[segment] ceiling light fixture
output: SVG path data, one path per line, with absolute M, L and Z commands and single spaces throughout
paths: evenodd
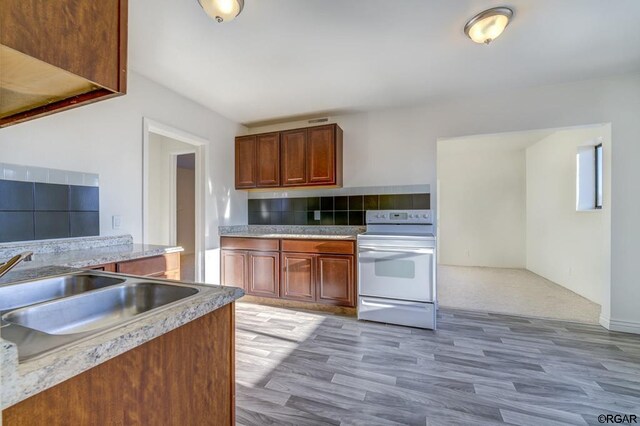
M 219 23 L 228 22 L 234 19 L 242 12 L 244 5 L 244 0 L 197 0 L 203 9 L 208 15 Z
M 477 43 L 489 44 L 499 36 L 500 36 L 509 23 L 513 15 L 513 10 L 506 7 L 498 7 L 486 10 L 478 14 L 466 23 L 464 30 L 465 34 L 472 40 Z

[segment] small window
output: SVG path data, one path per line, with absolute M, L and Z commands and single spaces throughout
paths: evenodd
M 603 150 L 601 140 L 596 140 L 594 144 L 579 146 L 577 152 L 576 200 L 576 211 L 593 211 L 602 208 L 603 200 Z
M 595 209 L 602 209 L 603 199 L 603 149 L 602 144 L 598 144 L 600 145 L 595 146 Z

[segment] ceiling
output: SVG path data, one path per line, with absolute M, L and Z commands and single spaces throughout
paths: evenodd
M 504 2 L 479 0 L 245 0 L 245 10 L 236 20 L 225 24 L 217 24 L 204 13 L 196 0 L 135 0 L 130 3 L 130 66 L 133 70 L 198 102 L 237 122 L 248 124 L 295 116 L 308 116 L 416 105 L 469 94 L 488 95 L 494 91 L 588 79 L 640 69 L 640 0 L 508 0 Z M 514 19 L 503 35 L 489 46 L 475 44 L 464 36 L 463 26 L 470 17 L 486 8 L 505 5 L 515 9 Z
M 438 154 L 447 153 L 468 155 L 475 152 L 516 151 L 522 151 L 554 133 L 560 129 L 543 129 L 537 130 L 481 135 L 467 136 L 454 138 L 438 139 Z

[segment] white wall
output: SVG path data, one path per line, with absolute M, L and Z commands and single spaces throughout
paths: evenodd
M 438 151 L 439 204 L 438 208 L 439 264 L 515 268 L 524 268 L 526 261 L 526 184 L 525 149 L 520 146 L 509 146 L 509 140 L 497 145 L 471 141 L 467 143 L 440 143 Z
M 436 139 L 473 135 L 607 123 L 612 123 L 612 188 L 610 202 L 612 207 L 611 268 L 611 292 L 603 301 L 602 322 L 607 324 L 611 315 L 613 328 L 640 331 L 640 309 L 636 306 L 640 296 L 640 287 L 637 283 L 637 243 L 640 239 L 640 171 L 637 162 L 640 157 L 640 74 L 636 73 L 608 78 L 494 93 L 489 96 L 468 97 L 421 107 L 334 116 L 331 121 L 339 123 L 344 131 L 344 186 L 357 186 L 425 183 L 436 189 Z M 304 123 L 290 123 L 289 129 Z M 254 128 L 251 132 L 259 132 L 264 128 Z M 279 129 L 287 126 L 272 126 Z
M 131 233 L 137 243 L 142 239 L 142 118 L 147 117 L 159 122 L 199 136 L 209 141 L 209 177 L 207 182 L 206 247 L 217 247 L 219 243 L 217 225 L 247 224 L 247 193 L 234 190 L 234 172 L 233 167 L 234 137 L 245 132 L 245 128 L 204 107 L 137 74 L 129 75 L 129 91 L 127 95 L 60 113 L 0 130 L 0 143 L 3 162 L 96 173 L 100 174 L 101 235 Z M 111 229 L 111 215 L 122 215 L 122 229 L 116 230 Z
M 526 150 L 527 237 L 526 264 L 528 269 L 569 289 L 601 305 L 610 287 L 609 253 L 610 225 L 606 220 L 610 214 L 610 171 L 610 162 L 604 163 L 604 201 L 602 210 L 576 211 L 576 155 L 579 147 L 586 145 L 596 145 L 598 139 L 602 138 L 603 150 L 603 159 L 610 159 L 611 147 L 610 125 L 578 129 L 560 130 L 548 136 Z M 590 184 L 595 186 L 595 179 Z

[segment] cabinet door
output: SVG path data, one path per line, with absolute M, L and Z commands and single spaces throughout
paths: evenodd
M 275 187 L 280 186 L 280 133 L 256 135 L 257 153 L 257 164 L 256 168 L 257 172 L 257 187 Z
M 235 145 L 235 176 L 236 188 L 255 188 L 257 183 L 256 182 L 256 136 L 245 136 L 236 138 Z
M 240 287 L 247 291 L 247 275 L 248 271 L 247 256 L 246 252 L 231 250 L 221 250 L 221 284 L 224 285 Z
M 281 132 L 281 151 L 282 173 L 282 186 L 294 186 L 305 185 L 307 182 L 307 152 L 307 132 L 305 129 Z
M 306 301 L 314 302 L 315 298 L 316 289 L 315 282 L 315 256 L 310 254 L 288 253 L 282 253 L 282 263 L 281 297 L 287 299 Z
M 260 296 L 275 297 L 279 296 L 279 252 L 249 252 L 249 276 L 247 293 L 253 295 Z
M 327 256 L 321 255 L 316 258 L 317 265 L 316 267 L 317 301 L 324 303 L 342 306 L 347 306 L 351 307 L 355 306 L 355 291 L 354 260 L 354 256 Z
M 172 272 L 180 270 L 180 253 L 169 253 L 164 255 L 132 260 L 118 263 L 116 265 L 116 271 L 125 274 L 141 276 L 160 276 L 164 277 L 165 272 Z
M 312 185 L 330 185 L 336 183 L 336 171 L 335 167 L 336 151 L 335 126 L 331 125 L 328 126 L 321 126 L 308 129 L 307 154 L 308 184 Z

